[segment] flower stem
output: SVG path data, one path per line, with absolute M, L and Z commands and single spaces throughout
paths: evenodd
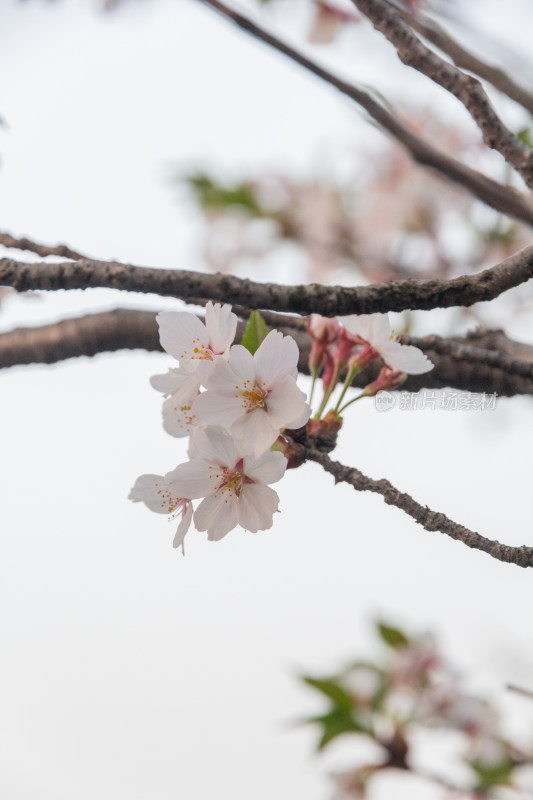
M 326 388 L 324 392 L 324 396 L 322 400 L 321 404 L 315 416 L 315 419 L 319 420 L 328 402 L 330 397 L 336 386 L 338 379 L 340 371 L 340 366 L 337 366 L 331 380 L 329 384 Z
M 364 397 L 368 396 L 366 392 L 362 392 L 362 393 L 351 400 L 338 410 L 337 409 L 335 410 L 337 414 L 338 415 L 339 415 L 349 406 Z
M 351 384 L 354 377 L 361 369 L 360 367 L 356 366 L 350 369 L 347 374 L 343 388 L 337 403 L 334 409 L 334 413 L 340 413 L 339 410 L 346 393 Z
M 312 401 L 318 373 L 318 369 L 314 366 L 312 369 L 312 383 L 309 400 L 309 406 L 312 407 Z

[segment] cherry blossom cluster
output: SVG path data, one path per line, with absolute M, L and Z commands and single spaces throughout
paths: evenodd
M 174 547 L 182 546 L 192 520 L 198 531 L 207 531 L 209 540 L 219 540 L 238 525 L 252 532 L 271 528 L 280 497 L 269 485 L 281 480 L 288 462 L 282 452 L 270 450 L 283 429 L 300 428 L 309 420 L 310 410 L 305 395 L 296 385 L 298 348 L 294 340 L 278 331 L 269 332 L 254 353 L 234 342 L 238 321 L 230 306 L 210 303 L 206 306 L 205 323 L 189 312 L 162 312 L 157 317 L 162 346 L 180 365 L 150 379 L 152 386 L 164 395 L 163 426 L 174 437 L 189 437 L 188 460 L 164 475 L 147 474 L 139 477 L 129 495 L 130 500 L 143 502 L 151 511 L 181 518 L 174 541 Z M 192 503 L 201 499 L 195 510 Z
M 386 314 L 354 315 L 336 318 L 326 318 L 314 313 L 308 319 L 307 328 L 312 340 L 309 365 L 313 381 L 312 397 L 316 381 L 321 372 L 324 395 L 316 416 L 320 419 L 341 376 L 345 375 L 344 385 L 333 412 L 338 416 L 353 402 L 362 397 L 375 395 L 379 390 L 394 389 L 403 383 L 408 374 L 420 374 L 430 371 L 434 365 L 418 347 L 402 344 L 391 328 L 387 313 Z M 377 359 L 382 365 L 378 377 L 367 385 L 361 394 L 343 405 L 343 400 L 356 374 Z

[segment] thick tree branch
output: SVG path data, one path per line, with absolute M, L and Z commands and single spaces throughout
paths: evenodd
M 519 173 L 529 187 L 533 189 L 533 152 L 522 140 L 505 126 L 493 108 L 479 80 L 472 76 L 464 73 L 428 48 L 402 19 L 395 7 L 387 0 L 351 0 L 369 18 L 374 26 L 395 46 L 400 60 L 428 77 L 460 100 L 478 125 L 487 146 L 500 152 L 504 157 Z
M 453 521 L 443 514 L 432 510 L 416 501 L 408 494 L 397 489 L 386 479 L 376 480 L 368 477 L 357 469 L 347 467 L 333 460 L 326 454 L 311 448 L 307 448 L 307 458 L 318 463 L 335 478 L 335 483 L 342 482 L 348 483 L 357 491 L 370 491 L 381 495 L 386 503 L 402 510 L 428 531 L 438 531 L 464 544 L 468 547 L 485 552 L 495 559 L 525 568 L 533 566 L 533 548 L 525 546 L 509 546 L 487 538 Z
M 499 91 L 516 102 L 533 115 L 533 94 L 515 81 L 512 77 L 500 68 L 485 62 L 466 49 L 434 20 L 418 12 L 414 14 L 405 9 L 397 7 L 398 12 L 410 26 L 451 58 L 457 67 L 468 70 L 488 82 Z
M 467 343 L 489 350 L 495 350 L 512 357 L 529 363 L 533 362 L 533 345 L 509 339 L 502 329 L 487 329 L 482 327 L 475 330 L 469 331 L 466 338 Z
M 362 107 L 383 129 L 404 146 L 414 160 L 421 165 L 435 170 L 443 177 L 463 187 L 480 200 L 497 211 L 525 222 L 529 225 L 533 224 L 533 211 L 527 199 L 511 188 L 503 186 L 497 182 L 436 150 L 410 131 L 386 108 L 369 94 L 335 75 L 260 26 L 243 14 L 235 10 L 220 0 L 198 0 L 204 4 L 214 9 L 241 29 L 283 54 L 335 88 Z
M 7 258 L 0 259 L 0 285 L 11 286 L 19 291 L 36 290 L 84 289 L 100 287 L 177 297 L 192 302 L 198 297 L 244 305 L 248 307 L 304 314 L 316 312 L 327 316 L 421 309 L 428 310 L 439 307 L 469 306 L 479 302 L 492 300 L 504 292 L 529 280 L 533 275 L 533 247 L 528 247 L 495 266 L 474 274 L 448 280 L 432 279 L 425 280 L 411 279 L 359 287 L 324 286 L 319 284 L 299 285 L 284 285 L 261 283 L 228 275 L 142 267 L 119 263 L 85 259 L 73 262 L 49 263 L 26 263 Z
M 39 327 L 21 328 L 0 335 L 0 368 L 33 363 L 54 363 L 70 358 L 128 349 L 161 350 L 154 312 L 129 309 L 118 310 L 89 315 Z M 411 338 L 410 342 L 422 347 L 435 365 L 434 370 L 421 376 L 411 376 L 401 388 L 405 391 L 451 387 L 458 390 L 508 396 L 519 394 L 533 394 L 533 374 L 527 378 L 527 370 L 533 370 L 533 364 L 467 345 L 469 340 L 451 341 L 432 336 L 421 339 Z M 309 375 L 308 361 L 310 341 L 305 331 L 283 324 L 279 318 L 272 315 L 269 324 L 295 337 L 300 350 L 299 371 Z M 358 376 L 353 385 L 362 387 L 377 376 L 377 368 L 370 368 Z M 237 341 L 242 335 L 244 323 L 239 323 Z M 508 345 L 515 344 L 504 337 Z
M 431 352 L 444 355 L 448 355 L 453 359 L 459 361 L 468 361 L 477 365 L 482 365 L 496 368 L 508 373 L 533 380 L 533 363 L 515 358 L 504 353 L 500 353 L 490 349 L 485 349 L 454 340 L 450 340 L 434 335 L 423 337 L 412 337 L 406 336 L 400 337 L 405 344 L 413 344 L 427 352 Z

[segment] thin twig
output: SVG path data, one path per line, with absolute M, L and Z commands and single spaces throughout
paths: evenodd
M 6 232 L 0 232 L 0 244 L 7 248 L 22 250 L 33 252 L 42 257 L 51 256 L 55 256 L 77 260 L 88 258 L 88 256 L 72 249 L 68 246 L 64 244 L 60 244 L 52 246 L 48 245 L 43 245 L 25 237 L 14 237 L 10 234 Z
M 312 448 L 306 448 L 307 458 L 318 463 L 335 478 L 335 483 L 342 482 L 348 483 L 357 491 L 370 491 L 381 495 L 386 503 L 402 510 L 428 531 L 438 531 L 464 544 L 468 547 L 485 552 L 495 559 L 525 568 L 533 566 L 533 548 L 525 546 L 510 546 L 487 538 L 453 521 L 440 512 L 435 512 L 414 500 L 410 495 L 397 489 L 386 479 L 376 480 L 368 477 L 356 468 L 351 468 L 331 459 L 328 455 Z
M 394 6 L 386 0 L 352 0 L 359 10 L 369 18 L 374 26 L 395 46 L 399 59 L 405 64 L 420 72 L 452 94 L 464 105 L 479 128 L 487 146 L 498 151 L 519 173 L 529 187 L 533 189 L 533 152 L 520 138 L 506 127 L 492 106 L 480 81 L 474 77 L 463 72 L 435 53 L 423 43 L 403 20 Z
M 433 169 L 446 179 L 460 185 L 485 204 L 502 213 L 520 220 L 529 225 L 533 225 L 533 211 L 527 199 L 513 188 L 503 186 L 485 175 L 436 150 L 405 127 L 398 118 L 373 97 L 353 84 L 335 75 L 273 34 L 267 31 L 248 17 L 220 0 L 198 0 L 203 4 L 212 8 L 236 25 L 242 30 L 280 52 L 338 90 L 362 107 L 383 129 L 404 146 L 414 160 L 421 165 Z
M 533 690 L 527 689 L 523 687 L 518 686 L 514 684 L 507 684 L 506 689 L 512 692 L 528 698 L 529 699 L 533 699 Z

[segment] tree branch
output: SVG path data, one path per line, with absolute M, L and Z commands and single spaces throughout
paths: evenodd
M 433 169 L 446 179 L 460 185 L 485 204 L 502 213 L 522 221 L 529 225 L 533 225 L 533 211 L 527 199 L 514 189 L 503 186 L 497 182 L 436 150 L 410 131 L 387 109 L 370 95 L 352 84 L 338 77 L 277 37 L 264 29 L 240 12 L 238 12 L 220 0 L 198 0 L 210 7 L 235 24 L 242 30 L 280 52 L 338 90 L 362 107 L 383 129 L 404 146 L 414 160 L 421 165 Z
M 352 0 L 359 10 L 369 18 L 376 29 L 380 31 L 396 48 L 399 59 L 404 63 L 425 75 L 459 99 L 477 124 L 488 147 L 497 150 L 519 173 L 529 187 L 533 189 L 533 152 L 523 141 L 505 126 L 493 108 L 480 81 L 455 67 L 428 48 L 402 19 L 398 11 L 386 0 Z
M 402 510 L 428 531 L 438 531 L 464 544 L 469 548 L 481 550 L 495 559 L 525 568 L 533 566 L 533 548 L 525 546 L 509 546 L 487 538 L 449 519 L 446 515 L 432 510 L 416 501 L 408 494 L 397 489 L 386 479 L 376 480 L 368 477 L 355 468 L 349 468 L 333 460 L 326 454 L 311 448 L 306 448 L 307 458 L 320 464 L 324 470 L 334 477 L 335 483 L 342 482 L 348 483 L 357 491 L 370 491 L 381 495 L 386 503 Z
M 42 257 L 51 256 L 55 256 L 77 260 L 88 258 L 88 256 L 72 249 L 68 246 L 64 244 L 60 244 L 53 246 L 45 245 L 37 243 L 25 237 L 19 238 L 14 237 L 6 232 L 0 232 L 0 244 L 7 248 L 22 250 L 33 252 Z
M 510 683 L 506 685 L 507 690 L 521 695 L 529 699 L 533 699 L 533 690 L 529 689 Z
M 297 285 L 284 285 L 261 283 L 225 274 L 212 274 L 178 270 L 140 267 L 116 262 L 84 259 L 79 261 L 55 263 L 26 263 L 7 258 L 0 259 L 0 285 L 11 286 L 19 291 L 38 290 L 82 289 L 101 287 L 176 297 L 193 302 L 198 298 L 241 304 L 247 307 L 306 314 L 316 312 L 327 316 L 421 309 L 428 310 L 439 307 L 469 306 L 479 302 L 492 300 L 504 292 L 529 280 L 533 275 L 533 247 L 528 247 L 493 267 L 474 274 L 448 280 L 434 279 L 411 279 L 359 287 L 324 286 L 319 284 Z
M 417 337 L 401 336 L 402 343 L 415 345 L 426 352 L 431 352 L 449 356 L 453 359 L 459 361 L 469 361 L 479 366 L 484 365 L 498 369 L 511 374 L 533 380 L 533 363 L 515 358 L 509 355 L 491 350 L 473 346 L 469 344 L 455 340 L 450 340 L 434 335 L 423 337 Z
M 451 58 L 457 67 L 468 70 L 488 82 L 499 91 L 516 102 L 533 115 L 533 93 L 527 90 L 500 68 L 485 62 L 466 49 L 434 20 L 418 12 L 414 14 L 406 9 L 396 7 L 402 17 L 410 26 Z
M 79 317 L 40 327 L 20 328 L 0 335 L 0 368 L 36 363 L 52 364 L 70 358 L 128 349 L 141 349 L 151 351 L 161 351 L 155 312 L 129 309 L 116 310 Z M 533 377 L 523 377 L 524 367 L 533 368 L 532 364 L 504 358 L 499 354 L 476 347 L 468 347 L 468 339 L 457 341 L 442 340 L 438 337 L 426 337 L 422 339 L 410 338 L 410 342 L 422 348 L 435 364 L 434 370 L 421 376 L 410 376 L 401 390 L 414 392 L 423 389 L 439 389 L 450 387 L 460 390 L 507 396 L 522 394 L 533 394 Z M 310 346 L 310 339 L 305 331 L 281 324 L 279 319 L 272 315 L 269 325 L 293 336 L 300 349 L 299 372 L 309 374 L 308 362 Z M 372 366 L 355 378 L 354 386 L 362 387 L 377 377 L 378 368 Z M 242 337 L 245 322 L 239 324 L 237 339 Z M 490 364 L 490 356 L 496 356 L 495 363 Z
M 512 340 L 507 337 L 503 330 L 499 329 L 488 329 L 481 327 L 467 333 L 466 340 L 467 342 L 483 349 L 494 350 L 529 363 L 533 362 L 533 345 Z

